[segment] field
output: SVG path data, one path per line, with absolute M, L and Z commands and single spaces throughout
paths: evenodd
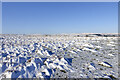
M 26 35 L 8 34 L 7 34 L 0 35 L 0 79 L 5 78 L 118 78 L 118 38 L 116 35 L 100 34 L 94 34 L 96 35 L 88 34 L 82 34 L 78 35 L 76 34 L 68 35 L 62 34 L 64 35 Z

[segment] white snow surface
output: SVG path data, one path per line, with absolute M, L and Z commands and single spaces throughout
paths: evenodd
M 98 36 L 92 37 L 84 37 L 64 36 L 51 36 L 31 35 L 14 35 L 10 34 L 12 35 L 0 35 L 0 79 L 5 78 L 67 78 L 94 78 L 109 78 L 109 75 L 114 75 L 117 79 L 118 75 L 118 53 L 117 37 L 96 37 Z

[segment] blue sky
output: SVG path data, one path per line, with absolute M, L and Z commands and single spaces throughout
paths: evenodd
M 52 34 L 71 33 L 117 33 L 118 31 L 118 3 L 116 2 L 3 2 L 2 5 L 2 28 L 2 33 L 5 34 Z

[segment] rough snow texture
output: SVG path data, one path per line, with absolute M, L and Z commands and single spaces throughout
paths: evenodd
M 118 46 L 117 37 L 106 37 L 102 36 L 98 37 L 99 36 L 90 37 L 64 36 L 55 36 L 27 35 L 1 35 L 0 38 L 0 79 L 5 78 L 112 78 L 118 78 Z

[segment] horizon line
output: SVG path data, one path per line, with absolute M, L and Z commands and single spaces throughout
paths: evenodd
M 3 36 L 5 34 L 6 36 L 6 34 L 13 35 L 11 34 L 16 35 L 60 35 L 69 34 L 67 35 L 74 34 L 120 34 L 120 33 L 64 33 L 52 34 L 45 34 L 35 33 L 29 34 L 21 33 L 23 34 L 17 33 L 4 33 L 4 34 L 2 33 Z

